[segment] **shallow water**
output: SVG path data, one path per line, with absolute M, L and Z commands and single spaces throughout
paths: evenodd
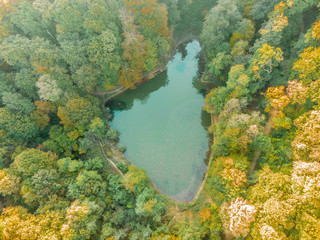
M 206 129 L 208 122 L 208 115 L 202 111 L 204 100 L 200 90 L 201 84 L 197 83 L 198 63 L 197 55 L 201 49 L 198 41 L 192 41 L 181 52 L 177 52 L 172 60 L 168 63 L 166 71 L 134 90 L 125 93 L 115 98 L 111 104 L 111 108 L 114 112 L 114 118 L 110 125 L 121 132 L 120 143 L 128 146 L 125 155 L 130 162 L 146 170 L 152 182 L 160 191 L 176 200 L 183 201 L 192 201 L 201 183 L 203 175 L 207 168 L 205 162 L 208 145 L 208 137 Z

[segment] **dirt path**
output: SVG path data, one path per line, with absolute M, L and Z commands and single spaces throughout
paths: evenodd
M 251 163 L 250 168 L 248 172 L 248 174 L 249 174 L 253 173 L 258 163 L 258 161 L 262 153 L 262 150 L 260 149 L 255 152 L 255 153 L 253 161 Z M 264 134 L 269 135 L 271 133 L 272 127 L 272 122 L 274 117 L 275 111 L 273 108 L 270 112 L 270 116 L 267 123 L 266 122 Z
M 107 154 L 106 154 L 102 144 L 98 139 L 98 142 L 100 146 L 100 148 L 105 158 L 111 165 L 116 171 L 118 173 L 123 177 L 124 176 L 122 172 L 121 171 L 112 160 L 107 157 Z
M 125 163 L 130 163 L 125 157 L 123 153 L 115 146 L 113 146 L 115 145 L 111 146 L 112 158 L 114 162 L 118 163 L 127 164 Z

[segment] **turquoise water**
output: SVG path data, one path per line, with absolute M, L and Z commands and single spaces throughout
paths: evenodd
M 198 61 L 196 57 L 201 49 L 198 41 L 194 41 L 186 45 L 181 54 L 178 50 L 172 61 L 168 63 L 166 71 L 136 89 L 120 95 L 113 100 L 112 107 L 115 116 L 110 125 L 120 132 L 120 143 L 128 146 L 125 155 L 130 162 L 146 170 L 153 184 L 163 193 L 176 200 L 183 201 L 192 201 L 202 181 L 203 176 L 207 168 L 205 162 L 208 145 L 208 137 L 206 127 L 209 118 L 202 110 L 204 102 L 197 76 L 198 70 Z

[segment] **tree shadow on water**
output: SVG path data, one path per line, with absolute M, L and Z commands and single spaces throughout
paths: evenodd
M 112 111 L 121 111 L 128 110 L 132 109 L 133 106 L 135 101 L 138 100 L 144 104 L 145 103 L 146 103 L 149 98 L 151 93 L 156 91 L 165 86 L 168 85 L 168 80 L 167 71 L 164 71 L 151 80 L 132 90 L 129 90 L 120 95 L 115 97 L 108 104 L 108 108 L 109 106 Z

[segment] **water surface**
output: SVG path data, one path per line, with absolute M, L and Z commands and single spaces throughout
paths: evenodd
M 129 161 L 141 168 L 145 169 L 154 185 L 162 192 L 176 200 L 185 201 L 192 201 L 201 183 L 203 175 L 206 170 L 205 158 L 208 147 L 208 137 L 206 129 L 208 117 L 202 110 L 204 100 L 197 81 L 198 67 L 197 55 L 201 49 L 197 40 L 186 45 L 182 52 L 177 51 L 172 61 L 169 62 L 166 71 L 136 89 L 120 95 L 113 100 L 111 107 L 114 112 L 114 118 L 110 125 L 121 132 L 120 142 L 128 147 L 125 156 Z

